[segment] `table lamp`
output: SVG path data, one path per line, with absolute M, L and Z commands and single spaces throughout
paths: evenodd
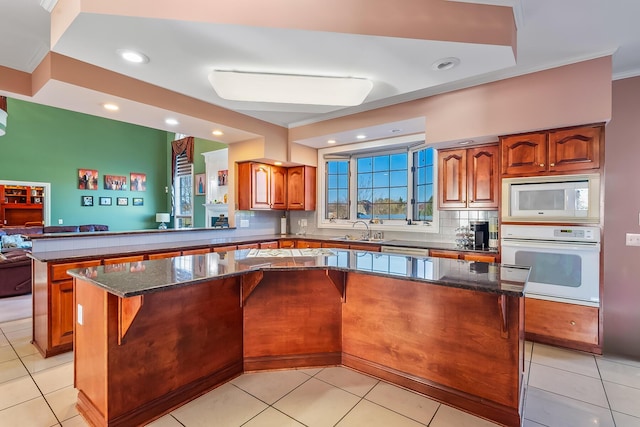
M 156 213 L 156 222 L 159 222 L 160 224 L 158 228 L 161 229 L 167 229 L 167 225 L 165 223 L 169 222 L 170 220 L 170 214 L 168 213 Z

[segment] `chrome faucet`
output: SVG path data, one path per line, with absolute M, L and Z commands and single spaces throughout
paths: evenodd
M 369 226 L 366 221 L 360 220 L 358 220 L 353 223 L 352 228 L 355 228 L 355 226 L 357 223 L 361 223 L 365 225 L 366 229 L 366 234 L 364 234 L 364 239 L 370 240 L 371 236 L 370 233 Z

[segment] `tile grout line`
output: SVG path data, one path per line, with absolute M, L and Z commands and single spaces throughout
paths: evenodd
M 23 358 L 16 350 L 13 344 L 6 336 L 4 329 L 0 328 L 3 334 L 18 357 L 20 362 L 27 372 L 27 374 L 31 380 L 34 384 L 46 404 L 49 408 L 51 412 L 56 420 L 58 425 L 62 424 L 57 415 L 51 406 L 49 402 L 42 391 L 42 390 L 33 377 L 32 373 L 29 370 L 23 360 Z M 38 397 L 24 401 L 12 406 L 16 406 L 29 401 L 37 399 Z M 23 357 L 30 356 L 29 354 Z M 28 329 L 27 327 L 23 329 Z

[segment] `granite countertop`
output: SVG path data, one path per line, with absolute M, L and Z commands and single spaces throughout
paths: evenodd
M 72 276 L 86 280 L 120 297 L 129 297 L 207 281 L 237 276 L 253 271 L 281 271 L 327 269 L 368 274 L 510 296 L 522 297 L 529 273 L 529 267 L 510 266 L 491 263 L 473 262 L 445 258 L 415 257 L 386 253 L 339 249 L 255 249 L 195 255 L 68 270 Z
M 412 247 L 416 248 L 449 250 L 461 252 L 469 252 L 497 254 L 497 250 L 460 248 L 453 243 L 405 240 L 395 240 L 395 239 L 375 241 L 348 240 L 335 236 L 282 234 L 269 234 L 267 235 L 222 237 L 191 241 L 187 244 L 181 245 L 179 249 L 185 249 L 212 246 L 218 246 L 244 244 L 272 241 L 278 241 L 284 239 L 314 240 L 327 243 L 331 242 L 378 246 Z M 126 256 L 143 253 L 168 251 L 176 249 L 167 243 L 155 243 L 153 244 L 146 244 L 106 247 L 83 248 L 71 250 L 58 250 L 34 253 L 28 255 L 33 259 L 43 262 L 69 262 L 106 256 L 113 257 Z M 75 237 L 82 234 L 83 237 L 89 236 L 93 233 L 80 233 L 64 234 L 60 233 L 57 237 Z M 103 235 L 107 233 L 116 234 L 118 233 L 100 232 L 96 234 Z M 134 234 L 136 233 L 124 232 L 121 234 Z

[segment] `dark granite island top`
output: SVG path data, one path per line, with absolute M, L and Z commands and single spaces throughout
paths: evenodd
M 530 268 L 524 267 L 432 257 L 414 257 L 394 254 L 327 248 L 323 249 L 255 249 L 185 256 L 155 260 L 126 263 L 69 270 L 70 275 L 86 280 L 120 297 L 130 297 L 208 281 L 241 275 L 254 271 L 287 271 L 327 269 L 380 276 L 516 297 L 524 296 L 524 290 Z

